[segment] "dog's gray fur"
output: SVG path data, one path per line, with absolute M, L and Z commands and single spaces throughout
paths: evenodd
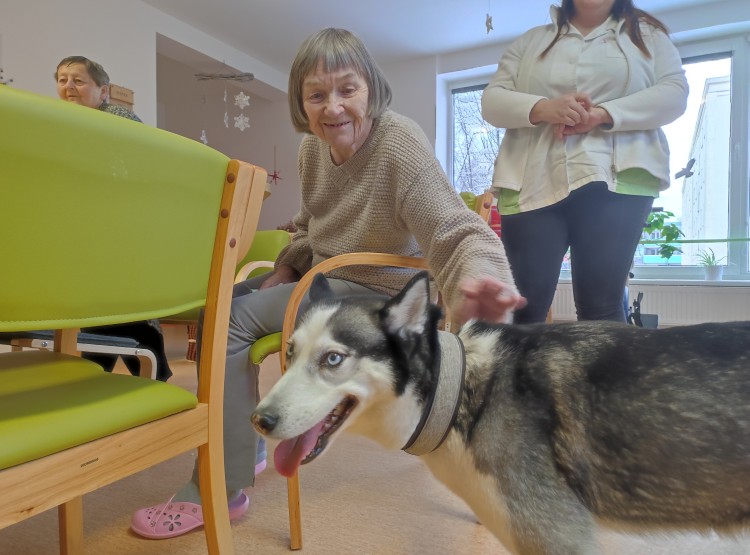
M 422 457 L 435 476 L 469 504 L 480 519 L 511 552 L 520 555 L 574 555 L 599 553 L 595 523 L 632 531 L 692 529 L 731 532 L 747 527 L 750 515 L 750 322 L 721 323 L 650 330 L 616 323 L 582 322 L 520 326 L 471 323 L 460 331 L 467 355 L 465 389 L 457 418 L 443 446 Z M 317 279 L 310 296 L 317 298 L 293 335 L 291 368 L 258 407 L 252 419 L 260 432 L 279 439 L 291 438 L 310 428 L 347 395 L 359 401 L 344 425 L 391 448 L 401 448 L 414 429 L 435 379 L 436 334 L 439 311 L 429 304 L 426 275 L 419 275 L 395 299 L 368 298 L 325 299 L 325 279 Z

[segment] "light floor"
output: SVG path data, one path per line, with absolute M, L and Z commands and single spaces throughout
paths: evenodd
M 364 554 L 369 555 L 509 555 L 474 517 L 462 501 L 455 497 L 433 478 L 418 459 L 401 452 L 388 452 L 368 440 L 345 434 L 326 455 L 301 471 L 303 534 L 303 553 L 310 555 Z M 166 500 L 189 476 L 194 459 L 193 453 L 185 455 L 106 487 L 84 497 L 86 553 L 93 555 L 190 555 L 206 553 L 203 534 L 198 531 L 170 540 L 156 541 L 141 539 L 127 529 L 134 509 Z M 271 555 L 289 553 L 285 480 L 274 471 L 271 459 L 268 469 L 258 477 L 256 486 L 251 492 L 251 508 L 243 518 L 232 525 L 237 554 Z M 602 533 L 603 555 L 750 555 L 750 537 L 727 539 L 693 534 L 669 537 L 638 537 L 612 533 Z M 57 553 L 57 519 L 55 510 L 42 514 L 0 531 L 0 555 L 51 555 Z M 167 333 L 175 383 L 190 388 L 195 388 L 194 365 L 184 359 L 184 337 L 182 328 L 169 328 Z M 268 390 L 279 373 L 276 360 L 263 363 L 261 390 Z

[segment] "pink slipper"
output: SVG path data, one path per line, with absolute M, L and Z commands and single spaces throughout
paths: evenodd
M 140 536 L 152 539 L 166 539 L 182 535 L 204 525 L 201 505 L 188 502 L 173 502 L 170 498 L 169 502 L 136 511 L 131 522 L 131 529 Z M 244 490 L 239 497 L 228 505 L 230 521 L 242 517 L 248 509 L 250 501 Z

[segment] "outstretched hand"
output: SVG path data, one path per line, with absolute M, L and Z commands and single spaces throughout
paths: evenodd
M 514 288 L 490 276 L 483 276 L 479 278 L 466 279 L 462 282 L 459 288 L 464 297 L 454 312 L 453 318 L 461 324 L 472 319 L 480 320 L 492 323 L 498 323 L 509 322 L 512 312 L 527 305 L 527 300 L 516 292 Z

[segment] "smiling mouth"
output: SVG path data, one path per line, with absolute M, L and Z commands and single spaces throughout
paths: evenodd
M 349 124 L 350 122 L 346 121 L 348 122 L 338 123 L 334 123 L 336 124 L 330 123 L 324 125 L 329 128 L 333 128 L 335 129 L 343 127 Z

